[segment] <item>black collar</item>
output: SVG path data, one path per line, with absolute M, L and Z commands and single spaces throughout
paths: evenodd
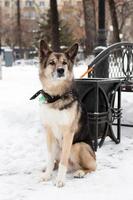
M 60 96 L 61 95 L 52 96 L 42 90 L 40 90 L 34 94 L 30 99 L 31 100 L 35 99 L 35 98 L 41 94 L 46 98 L 47 103 L 52 103 L 60 99 L 65 99 L 67 97 L 69 97 L 67 96 L 71 94 L 72 96 L 74 92 L 75 91 L 71 90 L 69 91 Z

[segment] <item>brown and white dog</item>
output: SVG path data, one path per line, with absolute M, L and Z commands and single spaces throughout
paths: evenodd
M 58 166 L 58 171 L 57 178 L 54 184 L 58 187 L 64 186 L 66 173 L 68 171 L 74 171 L 74 177 L 84 177 L 85 174 L 92 171 L 95 171 L 96 167 L 96 159 L 95 154 L 93 150 L 92 145 L 87 126 L 87 115 L 81 104 L 75 91 L 73 85 L 73 68 L 74 60 L 76 56 L 78 49 L 78 43 L 75 44 L 69 49 L 63 53 L 53 52 L 47 45 L 44 40 L 41 40 L 40 45 L 40 68 L 39 75 L 43 90 L 44 95 L 48 102 L 41 105 L 41 117 L 46 131 L 47 137 L 48 158 L 49 158 L 46 170 L 43 176 L 43 180 L 47 181 L 51 179 L 54 168 Z

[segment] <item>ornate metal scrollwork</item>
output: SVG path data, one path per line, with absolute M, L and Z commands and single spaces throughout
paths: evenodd
M 127 81 L 131 80 L 131 79 L 133 76 L 133 46 L 132 48 L 130 47 L 125 48 L 127 49 L 123 49 L 122 60 L 122 64 L 123 64 L 122 68 L 123 72 L 125 75 Z

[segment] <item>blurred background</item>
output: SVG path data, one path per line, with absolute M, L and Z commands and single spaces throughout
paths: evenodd
M 113 43 L 124 41 L 133 42 L 133 0 L 0 0 L 0 43 L 1 65 L 12 66 L 16 61 L 18 65 L 22 60 L 26 60 L 32 63 L 38 63 L 38 45 L 40 39 L 45 39 L 55 51 L 64 50 L 75 42 L 79 42 L 80 46 L 77 60 L 80 61 L 91 55 L 93 55 L 97 46 L 104 47 Z

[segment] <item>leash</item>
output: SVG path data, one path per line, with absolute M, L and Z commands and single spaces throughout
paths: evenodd
M 93 70 L 95 66 L 93 64 L 93 66 L 86 70 L 80 77 L 80 79 L 81 79 L 87 74 L 91 73 Z

